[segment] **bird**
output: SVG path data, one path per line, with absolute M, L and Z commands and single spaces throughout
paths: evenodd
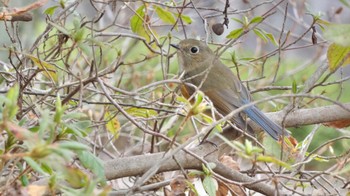
M 194 39 L 185 39 L 176 44 L 169 44 L 177 50 L 178 62 L 180 69 L 180 73 L 185 72 L 182 78 L 186 83 L 190 83 L 194 85 L 208 97 L 213 104 L 216 110 L 223 116 L 227 115 L 237 108 L 252 102 L 251 94 L 235 74 L 231 70 L 231 69 L 221 62 L 219 58 L 208 46 L 205 42 Z M 251 134 L 254 133 L 252 128 L 246 122 L 245 114 L 247 116 L 258 125 L 275 140 L 279 140 L 283 136 L 289 136 L 289 133 L 279 125 L 270 119 L 253 104 L 252 106 L 248 107 L 238 114 L 234 115 L 231 120 L 241 129 L 246 131 Z M 185 85 L 185 90 L 191 96 L 196 90 L 189 85 Z

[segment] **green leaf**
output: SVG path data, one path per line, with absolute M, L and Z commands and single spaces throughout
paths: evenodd
M 249 25 L 249 21 L 248 17 L 244 16 L 243 15 L 243 20 L 242 18 L 243 24 L 245 27 Z
M 175 24 L 176 20 L 173 14 L 170 12 L 166 10 L 161 7 L 157 6 L 155 6 L 155 11 L 159 17 L 163 22 L 169 24 L 173 24 L 171 25 Z
M 271 42 L 276 46 L 278 46 L 279 45 L 274 36 L 272 35 L 274 34 L 268 33 L 266 35 Z
M 203 92 L 199 91 L 196 95 L 195 98 L 196 96 L 196 100 L 194 105 L 193 106 L 193 107 L 197 107 L 203 102 L 204 96 Z
M 271 156 L 260 155 L 257 157 L 257 161 L 264 162 L 273 163 L 275 164 L 283 167 L 290 170 L 291 168 L 291 166 L 289 164 L 282 161 Z
M 84 40 L 85 36 L 85 30 L 84 28 L 81 28 L 77 29 L 74 33 L 73 37 L 74 41 L 78 42 L 82 42 L 80 41 Z
M 344 47 L 344 46 L 334 43 L 330 45 L 327 52 L 327 56 L 330 69 L 330 70 L 334 70 L 343 65 L 345 65 L 350 64 L 350 47 Z
M 30 183 L 28 177 L 25 175 L 21 175 L 20 179 L 21 183 L 24 187 L 28 186 Z
M 61 7 L 59 6 L 53 6 L 48 8 L 44 11 L 44 15 L 45 14 L 52 16 L 57 8 Z
M 151 38 L 149 34 L 148 34 L 146 29 L 144 26 L 145 11 L 144 13 L 145 6 L 141 6 L 136 10 L 136 14 L 135 15 L 131 17 L 130 22 L 131 30 L 135 33 L 143 37 L 149 42 Z
M 243 24 L 242 20 L 234 18 L 231 19 L 243 25 L 244 23 Z
M 208 168 L 207 168 L 205 164 L 202 164 L 202 169 L 205 175 L 210 175 L 211 174 L 211 170 Z
M 10 88 L 8 92 L 6 98 L 7 96 L 6 102 L 5 100 L 5 105 L 3 113 L 4 117 L 8 118 L 3 120 L 12 120 L 16 115 L 18 111 L 17 101 L 19 96 L 19 86 L 20 85 L 16 84 L 11 88 Z M 3 107 L 2 105 L 1 107 Z
M 86 173 L 85 173 L 81 170 L 77 168 L 69 167 L 68 166 L 64 172 L 66 172 L 65 177 L 66 182 L 68 182 L 71 187 L 77 189 L 84 188 L 82 187 L 86 188 L 88 184 L 89 180 L 89 178 Z
M 143 19 L 145 15 L 144 10 L 145 7 L 144 6 L 140 6 L 136 11 L 137 15 L 136 13 L 135 15 L 131 17 L 130 22 L 131 30 L 135 33 L 137 33 L 141 27 L 142 29 L 143 27 Z
M 33 169 L 41 174 L 45 175 L 47 173 L 43 172 L 45 171 L 41 169 L 41 167 L 36 161 L 29 157 L 25 157 L 23 158 L 28 164 L 29 165 L 30 165 Z
M 324 33 L 324 37 L 328 40 L 344 47 L 349 47 L 350 45 L 350 24 L 331 24 L 325 29 Z
M 205 190 L 208 194 L 210 196 L 215 196 L 216 194 L 217 186 L 216 182 L 214 178 L 210 176 L 206 176 L 203 181 L 203 186 Z
M 142 108 L 140 108 L 133 107 L 128 109 L 127 108 L 126 112 L 131 115 L 134 116 L 138 117 L 142 117 L 146 118 L 153 117 L 157 115 L 157 112 L 154 110 Z
M 261 22 L 263 19 L 263 17 L 259 16 L 255 17 L 250 21 L 250 24 L 257 23 Z
M 181 96 L 177 96 L 176 99 L 176 101 L 187 104 L 191 104 L 190 103 L 185 97 Z
M 62 106 L 61 100 L 59 94 L 57 94 L 56 101 L 56 110 L 54 116 L 54 121 L 55 123 L 59 123 L 61 122 L 61 118 L 64 112 L 64 110 Z
M 97 176 L 99 180 L 97 181 L 104 181 L 106 180 L 105 177 L 104 169 L 102 161 L 97 157 L 95 155 L 88 151 L 82 151 L 77 153 L 78 158 L 85 168 L 89 169 Z
M 64 124 L 67 128 L 67 130 L 64 130 L 68 133 L 71 133 L 77 136 L 82 137 L 86 136 L 90 131 L 91 129 L 90 130 L 91 121 L 89 120 L 80 120 L 82 121 L 65 123 Z
M 72 141 L 64 141 L 59 143 L 59 148 L 62 148 L 75 151 L 85 151 L 90 149 L 84 144 L 78 142 Z
M 59 31 L 64 34 L 69 36 L 70 34 L 68 30 L 63 27 L 48 20 L 47 22 L 54 27 Z
M 191 24 L 193 22 L 190 16 L 185 15 L 181 14 L 181 20 L 186 24 Z M 179 17 L 179 13 L 178 16 L 176 17 Z
M 253 148 L 252 144 L 249 140 L 245 140 L 245 150 L 248 155 L 251 155 L 252 154 L 252 150 Z
M 239 37 L 243 32 L 243 28 L 238 28 L 240 29 L 236 29 L 230 32 L 226 37 L 227 38 L 231 39 L 235 39 Z
M 212 124 L 214 122 L 213 118 L 212 118 L 209 116 L 203 113 L 200 113 L 200 115 L 203 119 L 204 121 L 210 124 Z M 222 126 L 225 124 L 223 123 L 219 123 L 221 124 L 218 124 L 214 127 L 220 132 L 222 132 L 223 131 Z
M 267 37 L 266 32 L 261 29 L 257 28 L 255 28 L 254 27 L 253 32 L 259 37 L 266 43 L 268 42 L 268 38 Z

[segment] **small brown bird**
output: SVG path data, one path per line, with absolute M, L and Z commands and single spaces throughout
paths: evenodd
M 203 42 L 192 39 L 187 39 L 181 41 L 178 45 L 170 44 L 179 51 L 177 53 L 181 71 L 184 71 L 184 81 L 192 84 L 198 87 L 212 102 L 219 113 L 225 116 L 234 110 L 242 106 L 251 102 L 251 96 L 248 90 L 241 82 L 231 71 L 228 67 L 224 65 L 209 47 Z M 262 112 L 255 106 L 252 106 L 244 110 L 244 113 L 256 123 L 274 139 L 278 140 L 280 136 L 288 136 L 287 132 L 283 130 L 281 126 L 272 121 Z M 241 113 L 234 116 L 232 120 L 238 127 L 251 133 L 253 132 L 250 126 L 245 121 Z M 190 95 L 194 93 L 194 89 L 186 85 L 186 89 Z

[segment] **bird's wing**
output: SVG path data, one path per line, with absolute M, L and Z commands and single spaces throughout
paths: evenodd
M 224 90 L 220 89 L 222 90 L 209 90 L 204 92 L 209 98 L 212 102 L 217 111 L 224 116 L 227 115 L 242 105 L 237 97 L 233 95 L 232 94 L 229 90 Z M 251 132 L 241 114 L 235 114 L 233 118 L 230 120 L 232 121 L 239 127 L 244 130 L 248 129 L 250 133 Z

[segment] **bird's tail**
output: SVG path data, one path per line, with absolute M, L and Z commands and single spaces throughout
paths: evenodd
M 289 134 L 285 131 L 282 129 L 283 128 L 271 120 L 261 111 L 257 108 L 258 107 L 253 106 L 246 109 L 244 110 L 245 112 L 248 116 L 251 119 L 256 123 L 266 132 L 273 138 L 276 140 L 280 139 L 279 138 L 279 136 L 288 136 Z

